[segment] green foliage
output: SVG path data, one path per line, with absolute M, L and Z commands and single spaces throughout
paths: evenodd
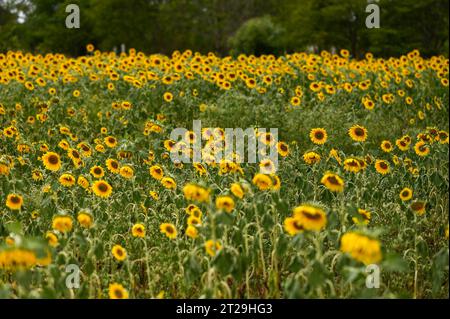
M 250 53 L 254 54 L 302 51 L 308 48 L 316 51 L 345 48 L 350 50 L 353 56 L 359 58 L 369 51 L 380 57 L 397 56 L 418 48 L 424 56 L 448 54 L 449 3 L 445 0 L 378 0 L 381 16 L 379 29 L 368 29 L 365 24 L 368 14 L 366 10 L 367 0 L 245 0 L 230 0 L 226 1 L 210 0 L 156 0 L 152 1 L 142 0 L 128 1 L 110 0 L 9 0 L 0 2 L 0 52 L 18 49 L 42 53 L 57 52 L 73 55 L 85 54 L 85 44 L 92 43 L 102 51 L 110 51 L 124 43 L 127 49 L 132 48 L 145 52 L 171 53 L 175 50 L 189 49 L 203 53 L 212 52 L 226 54 Z M 81 14 L 81 29 L 69 29 L 65 27 L 66 12 L 65 7 L 72 3 L 79 5 Z M 26 17 L 24 23 L 18 23 L 19 11 Z
M 235 35 L 229 39 L 230 52 L 235 55 L 239 53 L 251 54 L 258 55 L 275 53 L 276 54 L 280 53 L 281 45 L 283 34 L 283 29 L 279 26 L 275 24 L 269 16 L 263 16 L 265 17 L 254 18 L 247 21 L 239 28 Z

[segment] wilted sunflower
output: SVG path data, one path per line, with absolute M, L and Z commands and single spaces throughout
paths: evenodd
M 53 152 L 47 152 L 42 156 L 42 160 L 46 169 L 53 171 L 58 171 L 61 167 L 61 162 L 60 158 L 58 154 Z
M 376 160 L 375 164 L 375 168 L 377 172 L 383 175 L 388 174 L 390 171 L 390 167 L 388 162 L 384 160 Z
M 412 189 L 406 187 L 402 189 L 399 195 L 401 200 L 403 201 L 407 201 L 411 199 L 413 195 L 413 193 Z
M 309 136 L 311 141 L 315 144 L 320 145 L 324 144 L 327 140 L 328 135 L 327 134 L 326 130 L 322 128 L 313 128 L 310 132 Z
M 327 173 L 321 178 L 321 183 L 331 191 L 336 192 L 342 192 L 344 189 L 344 180 L 339 176 L 333 173 Z
M 416 201 L 412 203 L 411 204 L 410 206 L 411 210 L 412 210 L 420 216 L 424 214 L 426 210 L 426 202 L 422 201 Z
M 367 130 L 365 127 L 358 125 L 354 125 L 349 129 L 348 133 L 352 140 L 359 142 L 363 142 L 367 140 L 368 134 Z
M 97 180 L 99 181 L 95 181 L 92 185 L 92 190 L 94 193 L 96 195 L 103 198 L 106 198 L 110 196 L 112 192 L 112 188 L 110 184 L 104 180 Z
M 15 194 L 9 194 L 7 197 L 6 201 L 6 205 L 9 209 L 14 210 L 20 210 L 23 204 L 23 198 L 21 195 Z

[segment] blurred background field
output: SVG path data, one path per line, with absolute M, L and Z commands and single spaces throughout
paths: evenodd
M 424 57 L 441 54 L 448 55 L 449 4 L 448 0 L 382 0 L 378 1 L 356 0 L 230 0 L 226 1 L 210 0 L 65 0 L 0 0 L 0 51 L 13 50 L 22 50 L 40 53 L 57 52 L 74 56 L 84 54 L 86 44 L 91 43 L 103 51 L 110 51 L 123 45 L 147 53 L 157 53 L 170 54 L 175 50 L 189 49 L 203 53 L 213 52 L 222 55 L 244 53 L 257 55 L 270 53 L 279 54 L 309 50 L 319 51 L 346 48 L 351 51 L 352 56 L 359 58 L 368 51 L 382 57 L 396 56 L 418 49 Z M 79 5 L 81 14 L 81 29 L 69 29 L 65 28 L 66 6 L 73 3 Z M 368 3 L 376 3 L 380 8 L 381 27 L 377 29 L 366 29 L 365 21 L 368 14 L 365 10 Z

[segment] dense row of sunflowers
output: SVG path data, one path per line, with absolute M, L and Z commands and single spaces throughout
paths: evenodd
M 322 51 L 321 55 L 298 53 L 282 56 L 244 56 L 220 58 L 211 53 L 175 52 L 171 56 L 147 55 L 133 50 L 120 56 L 98 51 L 88 44 L 86 56 L 72 58 L 59 54 L 36 55 L 18 52 L 0 54 L 0 289 L 0 297 L 126 298 L 235 297 L 416 297 L 448 297 L 448 59 L 441 56 L 424 60 L 416 50 L 400 58 L 378 59 L 368 53 L 364 60 L 353 60 L 345 49 L 337 55 Z M 217 161 L 215 155 L 224 149 L 224 129 L 228 127 L 253 127 L 259 140 L 266 146 L 256 164 L 246 163 L 236 154 Z M 203 129 L 200 136 L 189 130 L 180 142 L 168 138 L 173 127 L 190 127 L 195 118 L 212 127 Z M 375 289 L 365 286 L 366 266 L 376 263 L 381 269 L 380 287 Z M 170 160 L 175 151 L 192 160 L 192 146 L 199 138 L 202 142 L 202 161 L 190 163 Z M 67 265 L 75 264 L 81 271 L 79 287 L 66 286 Z M 277 126 L 281 140 L 257 128 Z M 278 165 L 263 156 L 271 147 L 277 151 Z

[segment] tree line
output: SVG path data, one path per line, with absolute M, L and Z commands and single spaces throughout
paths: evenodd
M 222 55 L 245 53 L 258 55 L 269 53 L 280 54 L 309 49 L 315 51 L 346 48 L 357 58 L 369 51 L 378 56 L 397 56 L 418 48 L 424 56 L 440 54 L 448 55 L 449 0 L 214 0 L 0 0 L 0 51 L 19 50 L 43 53 L 58 52 L 75 56 L 84 54 L 86 44 L 91 43 L 101 50 L 110 51 L 114 48 L 120 48 L 121 44 L 148 53 L 160 53 L 169 54 L 175 50 L 189 49 L 203 53 L 212 52 Z M 70 4 L 77 4 L 80 9 L 80 29 L 69 29 L 64 25 L 67 14 L 65 8 Z M 380 28 L 368 29 L 365 24 L 367 13 L 365 9 L 369 3 L 376 3 L 380 9 Z

